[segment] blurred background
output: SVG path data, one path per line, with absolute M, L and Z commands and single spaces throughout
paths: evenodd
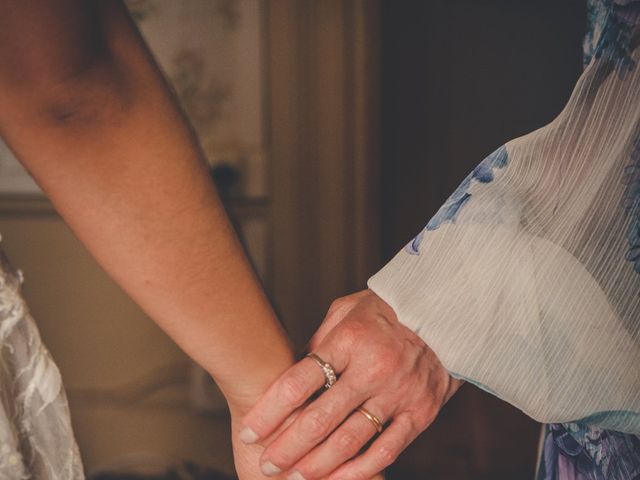
M 130 0 L 128 6 L 197 131 L 211 167 L 211 173 L 275 307 L 300 352 L 334 298 L 365 288 L 366 280 L 418 232 L 454 188 L 479 161 L 507 140 L 541 127 L 561 111 L 581 70 L 581 41 L 586 21 L 584 0 L 185 0 Z M 233 475 L 228 417 L 223 401 L 209 379 L 144 315 L 98 267 L 8 151 L 0 145 L 0 225 L 4 247 L 14 265 L 25 273 L 24 291 L 44 339 L 61 370 L 70 401 L 74 427 L 88 474 L 103 478 L 125 478 L 123 472 L 153 475 L 157 478 L 219 478 L 212 471 Z M 390 479 L 532 479 L 539 426 L 514 408 L 473 387 L 465 385 L 437 420 L 402 456 L 388 472 Z

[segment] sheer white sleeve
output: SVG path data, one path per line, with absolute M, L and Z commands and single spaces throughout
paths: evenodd
M 564 111 L 549 126 L 507 143 L 478 165 L 413 241 L 369 281 L 369 287 L 391 305 L 401 321 L 419 334 L 453 375 L 467 379 L 511 403 L 539 421 L 549 423 L 580 421 L 623 432 L 640 433 L 640 65 L 640 2 L 620 1 L 603 17 L 600 30 L 587 39 L 587 65 Z

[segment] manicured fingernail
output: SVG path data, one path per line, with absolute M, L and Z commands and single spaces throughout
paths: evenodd
M 258 436 L 250 427 L 246 427 L 239 433 L 239 437 L 242 442 L 246 444 L 250 444 L 254 443 L 258 440 Z
M 281 469 L 276 466 L 272 463 L 268 461 L 261 465 L 261 469 L 264 475 L 269 476 L 273 476 L 278 474 L 281 473 Z
M 305 480 L 304 476 L 299 472 L 297 471 L 293 471 L 287 478 L 287 480 Z

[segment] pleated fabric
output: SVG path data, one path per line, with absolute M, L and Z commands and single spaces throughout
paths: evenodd
M 416 237 L 369 281 L 369 287 L 392 306 L 401 321 L 420 335 L 454 376 L 467 380 L 509 402 L 542 423 L 574 423 L 640 435 L 640 65 L 640 0 L 592 0 L 589 5 L 589 32 L 585 39 L 585 68 L 565 108 L 556 119 L 543 128 L 502 145 L 475 168 Z

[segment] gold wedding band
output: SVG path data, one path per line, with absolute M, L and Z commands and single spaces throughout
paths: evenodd
M 330 363 L 323 361 L 319 356 L 314 353 L 310 353 L 306 356 L 313 360 L 322 370 L 325 377 L 325 383 L 324 387 L 327 389 L 331 388 L 337 381 L 337 377 L 335 371 L 333 367 Z
M 371 422 L 378 433 L 381 433 L 383 429 L 383 423 L 373 414 L 363 407 L 362 406 L 358 408 L 355 410 L 363 415 Z

